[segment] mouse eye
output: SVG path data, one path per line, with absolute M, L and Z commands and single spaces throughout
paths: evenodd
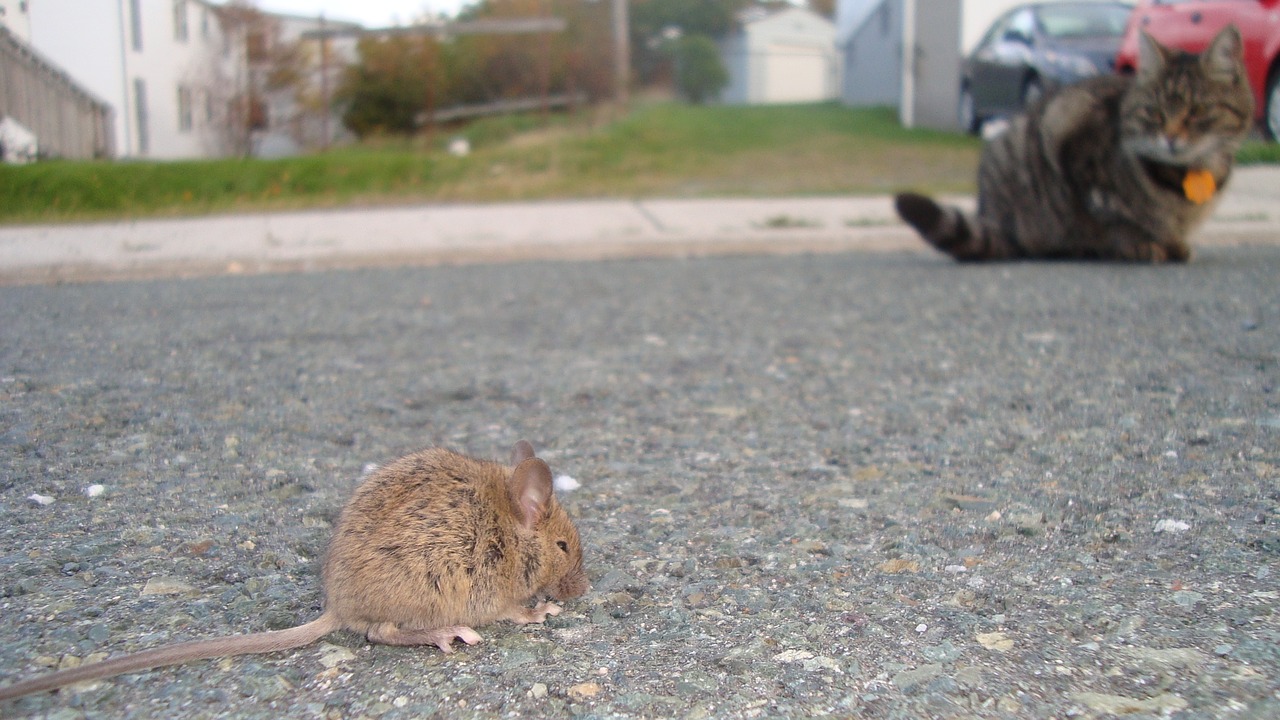
M 568 552 L 568 546 L 567 542 L 563 540 L 560 540 L 556 543 L 559 549 L 567 554 Z

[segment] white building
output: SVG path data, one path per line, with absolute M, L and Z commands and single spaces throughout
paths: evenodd
M 21 41 L 30 43 L 30 23 L 29 0 L 0 0 L 0 25 L 6 28 Z
M 272 90 L 266 86 L 274 49 L 300 40 L 304 32 L 322 27 L 322 19 L 244 11 L 206 0 L 0 0 L 9 16 L 13 5 L 29 10 L 29 44 L 114 109 L 115 153 L 121 157 L 160 159 L 203 158 L 264 153 L 287 154 L 307 145 L 321 145 L 344 136 L 345 129 L 319 98 L 299 98 L 294 89 Z M 355 38 L 327 40 L 325 78 L 335 83 L 342 67 L 355 59 Z M 320 93 L 320 41 L 309 41 L 303 55 L 310 66 L 302 72 Z M 352 23 L 327 23 L 327 27 L 358 27 Z M 312 106 L 309 115 L 301 111 L 308 100 Z
M 237 39 L 227 34 L 219 17 L 220 7 L 204 0 L 28 0 L 31 16 L 31 44 L 115 109 L 116 154 L 123 157 L 170 159 L 222 156 L 240 151 L 230 115 L 244 78 L 242 51 Z
M 835 99 L 839 96 L 839 64 L 835 46 L 835 25 L 829 20 L 807 9 L 793 7 L 772 13 L 754 7 L 741 14 L 736 30 L 720 41 L 721 52 L 730 80 L 721 95 L 721 101 L 732 104 L 806 103 Z

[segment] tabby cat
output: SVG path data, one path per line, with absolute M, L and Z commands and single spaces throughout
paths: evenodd
M 985 147 L 979 166 L 979 192 L 976 218 L 912 192 L 895 197 L 897 212 L 931 244 L 961 261 L 1042 258 L 1162 261 L 1186 261 L 1191 256 L 1187 235 L 1211 213 L 1214 195 L 1228 182 L 1235 151 L 1251 127 L 1254 107 L 1242 60 L 1242 39 L 1235 27 L 1227 26 L 1200 55 L 1169 49 L 1142 32 L 1137 75 L 1094 77 L 1049 96 L 1012 121 L 1008 130 Z

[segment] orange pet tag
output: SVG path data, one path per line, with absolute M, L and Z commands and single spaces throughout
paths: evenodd
M 1186 198 L 1195 204 L 1202 204 L 1210 200 L 1216 191 L 1216 182 L 1213 176 L 1209 171 L 1201 169 L 1193 169 L 1188 171 L 1183 180 L 1183 187 Z

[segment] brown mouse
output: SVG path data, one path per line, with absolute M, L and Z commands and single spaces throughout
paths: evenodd
M 432 447 L 378 467 L 355 491 L 340 515 L 323 564 L 324 611 L 317 619 L 290 629 L 208 639 L 170 645 L 30 678 L 0 689 L 1 701 L 70 684 L 194 660 L 284 650 L 303 646 L 339 629 L 364 633 L 371 642 L 395 645 L 433 645 L 449 653 L 455 638 L 472 645 L 481 639 L 472 627 L 503 619 L 522 624 L 544 621 L 562 609 L 544 596 L 566 601 L 588 591 L 578 531 L 554 496 L 551 471 L 523 439 L 513 447 L 511 467 Z

